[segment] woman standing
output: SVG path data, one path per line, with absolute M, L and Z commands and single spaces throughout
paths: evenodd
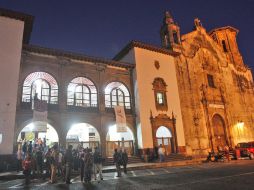
M 32 163 L 30 154 L 27 154 L 27 155 L 24 161 L 23 162 L 23 173 L 25 176 L 25 183 L 27 186 L 30 182 L 31 171 L 32 167 Z

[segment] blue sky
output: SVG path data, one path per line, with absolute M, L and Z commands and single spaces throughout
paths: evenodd
M 37 45 L 81 53 L 92 56 L 111 58 L 125 46 L 130 40 L 136 40 L 160 46 L 160 40 L 159 31 L 165 10 L 170 10 L 176 22 L 180 25 L 182 34 L 192 31 L 194 18 L 198 17 L 202 22 L 204 27 L 209 31 L 213 28 L 230 25 L 240 30 L 238 37 L 239 48 L 246 64 L 254 69 L 254 52 L 253 48 L 254 40 L 254 10 L 254 0 L 212 0 L 208 1 L 204 0 L 111 0 L 95 0 L 91 1 L 87 0 L 35 0 L 0 0 L 0 7 L 23 12 L 35 16 L 33 31 L 30 43 Z

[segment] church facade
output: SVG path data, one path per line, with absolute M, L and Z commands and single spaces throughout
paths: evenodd
M 254 141 L 254 88 L 251 70 L 244 63 L 238 48 L 236 37 L 238 30 L 230 26 L 215 29 L 208 33 L 197 18 L 194 22 L 195 28 L 191 33 L 180 35 L 180 29 L 169 12 L 165 14 L 161 28 L 161 47 L 135 41 L 129 42 L 112 60 L 93 57 L 65 51 L 30 45 L 29 38 L 32 28 L 33 16 L 1 9 L 0 20 L 1 52 L 0 87 L 7 90 L 1 93 L 0 106 L 1 110 L 0 133 L 0 155 L 6 155 L 11 154 L 15 151 L 18 143 L 25 139 L 48 139 L 53 142 L 59 142 L 62 146 L 82 144 L 83 148 L 99 146 L 105 156 L 111 156 L 115 148 L 126 148 L 130 155 L 142 155 L 160 145 L 165 146 L 167 154 L 176 153 L 197 156 L 206 155 L 209 150 L 216 150 L 220 146 L 234 146 L 240 142 Z M 35 96 L 39 99 L 47 102 L 47 128 L 42 128 L 39 121 L 33 120 L 33 108 Z M 124 107 L 126 118 L 126 132 L 117 132 L 114 109 L 115 105 Z

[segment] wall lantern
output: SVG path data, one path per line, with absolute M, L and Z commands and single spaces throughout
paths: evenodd
M 237 127 L 239 130 L 243 130 L 244 126 L 244 122 L 240 120 L 240 121 L 237 122 Z

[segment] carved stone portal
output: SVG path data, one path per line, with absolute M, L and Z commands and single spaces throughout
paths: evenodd
M 171 118 L 165 114 L 160 114 L 154 118 L 151 113 L 150 119 L 152 128 L 153 142 L 154 147 L 157 146 L 157 147 L 161 144 L 165 147 L 166 151 L 167 154 L 174 153 L 178 153 L 177 137 L 175 123 L 176 125 L 176 120 L 173 114 L 172 113 L 172 118 Z M 172 135 L 172 137 L 161 138 L 156 136 L 157 130 L 162 126 L 166 127 L 171 133 Z

